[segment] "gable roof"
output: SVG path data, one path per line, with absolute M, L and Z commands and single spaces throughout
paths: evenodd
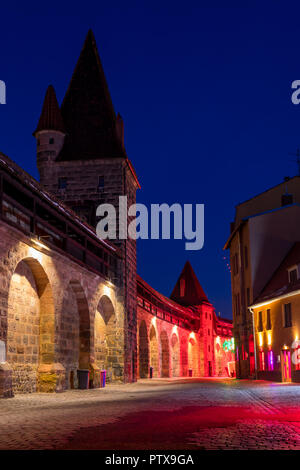
M 61 112 L 66 128 L 67 134 L 63 148 L 57 159 L 64 160 L 90 159 L 120 157 L 126 157 L 126 153 L 116 128 L 116 117 L 105 76 L 97 48 L 93 32 L 89 30 L 74 71 L 67 91 L 61 106 Z
M 170 297 L 171 299 L 180 304 L 186 306 L 199 305 L 204 302 L 209 302 L 207 297 L 199 282 L 199 281 L 189 261 L 187 261 L 177 281 Z M 184 291 L 183 296 L 181 290 L 181 283 L 182 279 L 184 282 Z
M 300 278 L 296 282 L 290 283 L 288 277 L 288 269 L 296 265 L 300 264 L 300 242 L 296 242 L 291 249 L 287 254 L 259 295 L 255 300 L 253 304 L 254 305 L 274 299 L 278 297 L 286 295 L 300 289 Z

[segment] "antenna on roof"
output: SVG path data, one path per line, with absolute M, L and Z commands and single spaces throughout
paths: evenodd
M 292 161 L 296 163 L 297 163 L 298 169 L 298 176 L 300 176 L 300 149 L 298 148 L 297 147 L 296 153 L 289 153 L 289 155 L 297 157 L 297 159 L 295 160 L 290 160 Z

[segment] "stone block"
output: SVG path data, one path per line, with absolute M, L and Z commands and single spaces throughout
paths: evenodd
M 53 364 L 43 364 L 39 365 L 38 370 L 38 381 L 37 388 L 39 392 L 51 393 L 54 392 L 62 392 L 65 388 L 65 368 L 59 363 L 55 363 Z

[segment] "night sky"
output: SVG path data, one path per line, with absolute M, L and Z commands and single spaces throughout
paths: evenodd
M 233 217 L 236 204 L 296 173 L 297 168 L 290 155 L 300 146 L 300 107 L 291 103 L 291 82 L 300 78 L 300 8 L 297 2 L 269 1 L 178 2 L 174 1 L 132 2 L 128 1 L 72 3 L 60 2 L 43 3 L 25 2 L 11 7 L 1 3 L 1 48 L 0 80 L 5 80 L 7 88 L 7 105 L 0 105 L 0 150 L 37 178 L 35 140 L 32 135 L 38 120 L 46 88 L 50 83 L 54 84 L 60 104 L 66 90 L 88 29 L 93 29 L 116 111 L 121 113 L 125 122 L 125 142 L 128 155 L 136 169 L 142 188 L 138 193 L 138 201 L 149 205 L 153 203 L 205 203 L 205 244 L 201 251 L 185 251 L 184 241 L 140 241 L 138 247 L 138 272 L 149 284 L 169 296 L 186 259 L 190 260 L 207 296 L 224 316 L 231 317 L 230 276 L 222 249 L 229 234 L 229 224 Z

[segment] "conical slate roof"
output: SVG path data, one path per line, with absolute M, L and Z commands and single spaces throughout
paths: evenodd
M 91 30 L 87 34 L 83 47 L 61 107 L 61 111 L 67 132 L 64 146 L 58 158 L 60 160 L 95 159 L 99 158 L 126 157 L 125 151 L 116 130 L 116 118 L 105 76 L 98 52 L 94 36 Z
M 171 299 L 184 306 L 188 306 L 199 305 L 203 302 L 208 302 L 207 296 L 204 292 L 194 271 L 189 261 L 187 261 L 178 279 L 170 297 Z
M 54 88 L 52 85 L 49 85 L 47 89 L 38 125 L 33 135 L 36 135 L 37 132 L 44 130 L 56 130 L 65 133 L 65 127 L 57 100 Z

